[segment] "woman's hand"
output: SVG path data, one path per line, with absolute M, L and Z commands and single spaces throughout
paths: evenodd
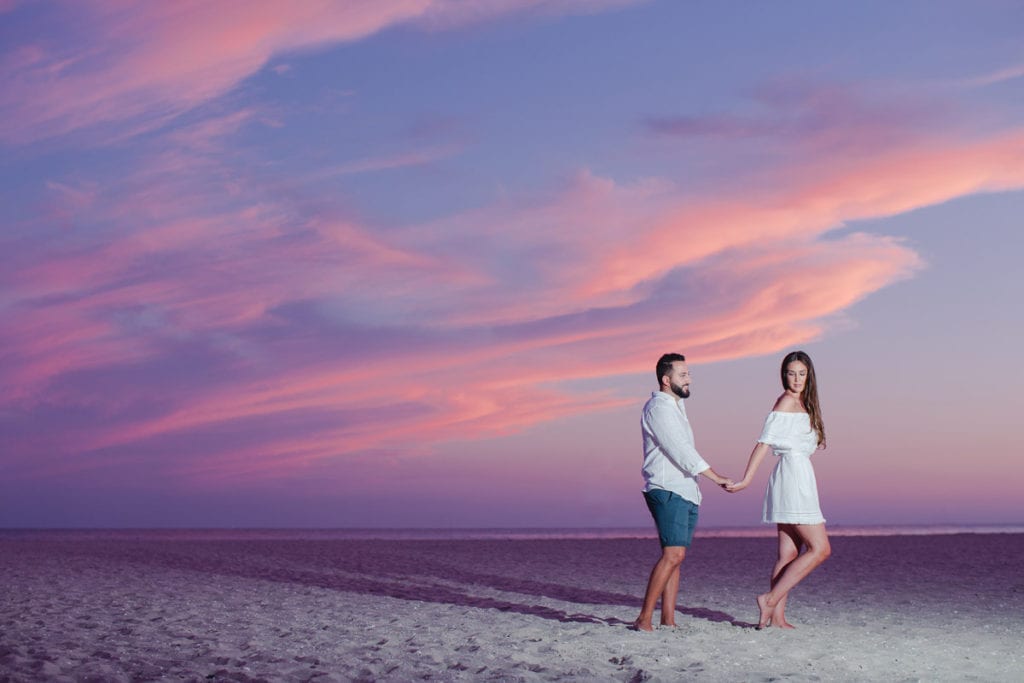
M 731 493 L 737 492 L 745 488 L 750 484 L 749 480 L 745 479 L 737 482 L 724 486 L 725 490 Z

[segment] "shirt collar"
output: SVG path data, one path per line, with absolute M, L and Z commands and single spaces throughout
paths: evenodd
M 669 400 L 673 402 L 681 408 L 683 407 L 683 399 L 662 391 L 659 390 L 652 392 L 652 398 L 663 400 Z

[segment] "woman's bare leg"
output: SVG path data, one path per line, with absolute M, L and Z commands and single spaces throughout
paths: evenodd
M 757 601 L 760 614 L 758 629 L 768 625 L 779 602 L 796 585 L 812 571 L 829 557 L 831 553 L 830 545 L 824 523 L 812 525 L 792 525 L 803 544 L 809 549 L 787 565 L 782 571 L 769 592 L 758 596 Z
M 802 541 L 793 525 L 779 524 L 778 529 L 779 536 L 778 559 L 773 568 L 769 587 L 774 587 L 785 568 L 798 557 L 802 545 Z M 769 623 L 775 627 L 787 629 L 796 628 L 785 619 L 785 609 L 788 597 L 788 593 L 780 598 L 773 611 Z

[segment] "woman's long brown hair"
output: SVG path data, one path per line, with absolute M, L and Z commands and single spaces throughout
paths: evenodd
M 789 353 L 783 359 L 780 372 L 783 388 L 788 391 L 789 387 L 786 379 L 787 367 L 791 362 L 798 361 L 804 364 L 808 369 L 807 380 L 801 394 L 801 400 L 809 415 L 811 424 L 818 436 L 818 445 L 822 448 L 826 448 L 826 437 L 818 397 L 816 377 L 813 364 L 807 353 L 798 350 Z

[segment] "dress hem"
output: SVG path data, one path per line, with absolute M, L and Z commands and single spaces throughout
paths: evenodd
M 827 521 L 823 518 L 819 518 L 815 520 L 800 519 L 802 520 L 787 520 L 773 519 L 775 520 L 762 519 L 762 522 L 766 524 L 783 524 L 806 525 L 822 524 Z

